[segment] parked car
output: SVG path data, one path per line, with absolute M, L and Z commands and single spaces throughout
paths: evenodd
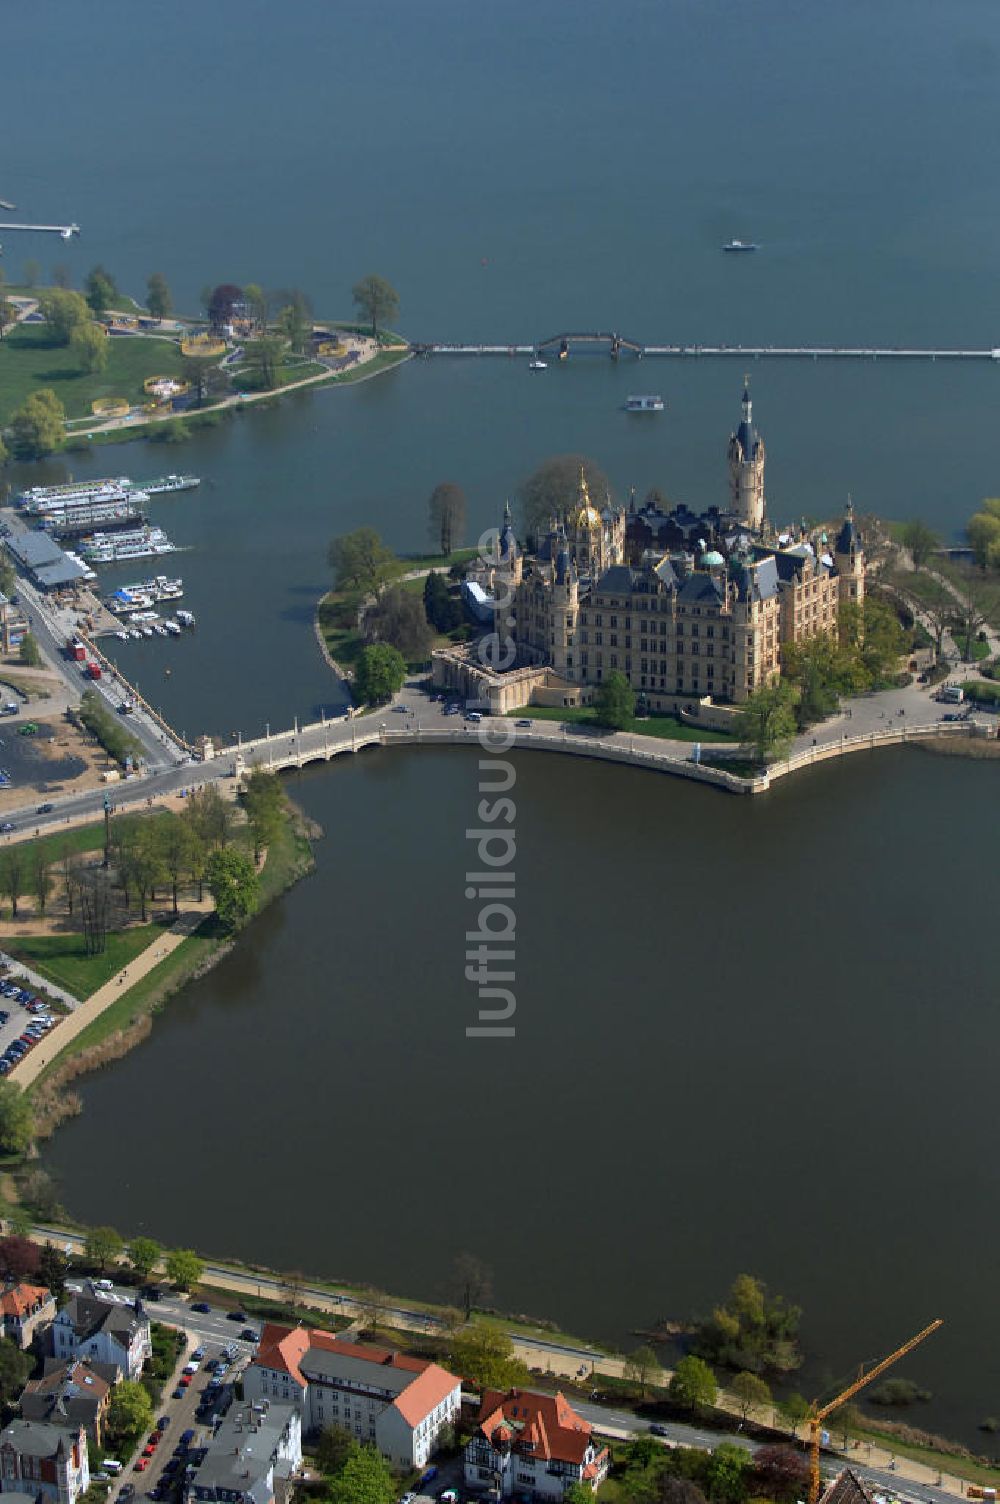
M 192 1353 L 192 1360 L 197 1363 L 200 1363 L 205 1356 L 205 1350 L 203 1346 L 198 1346 Z
M 191 1310 L 194 1312 L 205 1314 L 209 1313 L 211 1308 L 208 1303 L 203 1302 L 192 1303 Z
M 661 1424 L 655 1423 L 649 1425 L 649 1430 L 650 1434 L 660 1437 L 667 1437 L 669 1433 L 666 1427 Z
M 184 1365 L 183 1370 L 183 1374 L 190 1377 L 198 1371 L 199 1363 L 193 1359 Z
M 50 802 L 45 802 L 37 806 L 37 814 L 46 814 L 52 812 L 54 809 L 54 804 Z
M 179 1386 L 172 1392 L 172 1398 L 177 1399 L 182 1399 L 185 1393 L 185 1389 Z
M 169 1414 L 164 1414 L 159 1419 L 157 1423 L 158 1427 L 161 1431 L 166 1429 L 170 1423 L 170 1418 Z
M 193 1375 L 190 1373 L 183 1373 L 179 1381 L 179 1384 L 182 1389 L 188 1388 L 191 1384 Z
M 234 1322 L 245 1323 L 247 1319 L 246 1313 L 241 1311 L 229 1311 L 227 1314 L 227 1319 Z
M 259 1342 L 259 1333 L 248 1327 L 242 1330 L 240 1335 L 242 1340 L 253 1343 Z
M 137 1472 L 144 1472 L 147 1468 L 149 1464 L 149 1458 L 145 1456 L 141 1456 L 134 1465 L 134 1470 Z
M 188 1446 L 194 1438 L 196 1433 L 193 1428 L 187 1428 L 182 1434 L 180 1438 L 181 1442 Z
M 515 724 L 517 728 L 531 729 L 533 724 L 531 719 L 527 718 L 521 718 L 516 721 Z

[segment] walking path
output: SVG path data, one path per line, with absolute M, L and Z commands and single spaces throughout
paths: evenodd
M 211 898 L 206 896 L 200 903 L 196 903 L 180 915 L 170 930 L 153 940 L 149 946 L 84 1002 L 72 1000 L 73 1012 L 45 1037 L 10 1071 L 8 1078 L 23 1088 L 30 1086 L 63 1049 L 110 1006 L 121 998 L 138 982 L 188 938 L 214 908 Z M 49 989 L 50 984 L 42 979 L 39 984 Z

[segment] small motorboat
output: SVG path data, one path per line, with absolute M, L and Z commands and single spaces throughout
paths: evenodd
M 539 357 L 536 357 L 529 362 L 529 369 L 534 371 L 547 369 L 547 362 Z

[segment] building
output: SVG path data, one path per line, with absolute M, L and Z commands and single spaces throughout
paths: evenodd
M 74 586 L 95 578 L 94 572 L 75 555 L 60 548 L 48 533 L 40 531 L 16 531 L 7 537 L 7 546 L 17 563 L 28 573 L 42 590 L 52 591 Z
M 767 518 L 764 494 L 765 447 L 753 423 L 749 391 L 743 390 L 743 417 L 729 444 L 730 495 L 728 508 L 695 513 L 685 506 L 666 510 L 654 502 L 626 511 L 594 508 L 582 472 L 577 502 L 529 558 L 518 549 L 508 512 L 493 555 L 479 565 L 480 584 L 494 601 L 495 628 L 512 661 L 503 669 L 481 665 L 474 650 L 450 649 L 434 655 L 434 680 L 501 714 L 526 703 L 574 705 L 588 702 L 609 673 L 623 674 L 648 711 L 699 714 L 712 705 L 738 705 L 782 672 L 782 650 L 817 633 L 838 631 L 842 609 L 864 602 L 865 556 L 851 506 L 832 546 L 825 531 L 801 526 L 776 536 Z
M 223 1501 L 227 1504 L 272 1504 L 280 1485 L 292 1477 L 302 1461 L 300 1413 L 295 1405 L 263 1400 L 234 1408 L 218 1427 L 205 1456 L 190 1480 L 186 1495 L 187 1501 Z
M 101 1375 L 87 1362 L 75 1359 L 65 1363 L 50 1360 L 42 1377 L 28 1382 L 19 1399 L 19 1407 L 23 1419 L 75 1430 L 83 1427 L 90 1441 L 100 1446 L 114 1381 Z
M 0 593 L 0 650 L 7 655 L 17 652 L 24 637 L 30 628 L 21 607 Z
M 56 1315 L 50 1328 L 53 1356 L 61 1361 L 82 1358 L 117 1367 L 127 1379 L 138 1379 L 144 1362 L 151 1354 L 150 1323 L 140 1300 L 129 1302 L 97 1291 L 91 1282 L 86 1282 L 81 1293 L 72 1296 Z
M 434 1363 L 374 1345 L 344 1342 L 328 1331 L 265 1325 L 255 1359 L 244 1373 L 244 1392 L 248 1398 L 295 1402 L 301 1412 L 303 1432 L 309 1434 L 337 1424 L 352 1432 L 358 1442 L 375 1445 L 393 1466 L 406 1469 L 424 1466 L 438 1446 L 442 1429 L 457 1422 L 461 1407 L 461 1380 Z
M 56 1303 L 50 1291 L 44 1287 L 21 1282 L 6 1287 L 0 1295 L 0 1319 L 3 1336 L 13 1341 L 22 1349 L 28 1348 L 37 1332 L 50 1324 L 56 1313 Z
M 594 1440 L 591 1425 L 574 1411 L 562 1394 L 544 1395 L 513 1388 L 505 1393 L 487 1390 L 483 1395 L 474 1433 L 465 1450 L 465 1481 L 470 1488 L 491 1490 L 490 1498 L 525 1497 L 535 1500 L 561 1499 L 569 1486 L 577 1482 L 596 1491 L 608 1474 L 609 1449 Z
M 4 1494 L 25 1494 L 42 1504 L 72 1504 L 89 1486 L 90 1481 L 86 1435 L 82 1427 L 70 1429 L 22 1419 L 13 1422 L 0 1435 L 0 1491 Z

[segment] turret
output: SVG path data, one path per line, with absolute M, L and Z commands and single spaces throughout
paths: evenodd
M 838 576 L 838 595 L 840 606 L 849 603 L 861 606 L 864 599 L 865 569 L 862 537 L 855 524 L 852 500 L 849 495 L 845 511 L 845 519 L 837 536 L 834 551 L 834 561 Z
M 764 482 L 764 470 L 766 455 L 764 442 L 752 423 L 752 404 L 747 377 L 742 399 L 742 420 L 730 438 L 727 454 L 730 478 L 730 509 L 754 530 L 759 530 L 763 525 L 765 513 Z

